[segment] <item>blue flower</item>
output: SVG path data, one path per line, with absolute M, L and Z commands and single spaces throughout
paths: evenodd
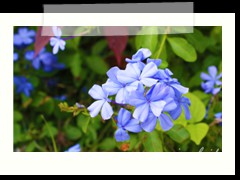
M 26 28 L 19 28 L 18 30 L 18 34 L 15 34 L 14 37 L 14 45 L 18 46 L 25 45 L 29 45 L 34 42 L 34 38 L 36 34 L 34 30 L 29 30 Z
M 157 79 L 162 83 L 166 85 L 171 88 L 170 89 L 171 93 L 173 93 L 177 91 L 183 94 L 186 94 L 189 90 L 189 89 L 181 85 L 176 78 L 174 78 L 170 77 L 174 74 L 167 68 L 163 70 L 159 69 L 161 70 L 158 70 L 158 71 L 154 77 L 155 78 Z
M 74 104 L 80 109 L 85 108 L 85 106 L 79 103 Z
M 33 89 L 33 85 L 29 82 L 28 82 L 26 78 L 22 76 L 15 76 L 14 79 L 14 83 L 16 86 L 16 92 L 19 93 L 24 93 L 25 95 L 29 97 L 30 95 L 30 91 L 34 90 Z
M 61 38 L 62 32 L 60 28 L 56 26 L 53 26 L 52 29 L 55 36 L 56 37 L 52 37 L 50 40 L 50 45 L 53 46 L 53 54 L 57 54 L 59 50 L 59 49 L 64 50 L 65 48 L 66 42 L 62 39 Z
M 66 95 L 61 95 L 59 96 L 55 96 L 55 99 L 61 101 L 65 101 L 67 99 Z
M 71 147 L 67 150 L 64 152 L 81 152 L 81 148 L 79 144 L 77 144 Z
M 57 57 L 48 52 L 45 51 L 45 49 L 42 49 L 36 57 L 34 57 L 34 51 L 27 51 L 25 54 L 25 58 L 30 61 L 32 61 L 32 65 L 35 69 L 39 70 L 41 66 L 45 72 L 50 72 L 54 70 L 61 70 L 65 68 L 65 65 L 63 63 L 59 63 L 57 60 Z
M 160 116 L 163 110 L 167 111 L 176 108 L 176 104 L 174 102 L 172 97 L 170 97 L 169 91 L 169 87 L 166 86 L 162 84 L 159 83 L 155 85 L 147 92 L 146 97 L 145 94 L 144 87 L 141 85 L 139 85 L 138 89 L 136 92 L 132 92 L 129 97 L 130 98 L 129 103 L 131 105 L 136 107 L 136 108 L 133 114 L 133 117 L 137 119 L 141 122 L 145 122 L 151 112 L 157 117 L 161 117 Z
M 126 58 L 126 60 L 125 58 L 126 62 L 131 63 L 137 63 L 142 61 L 146 59 L 152 55 L 150 54 L 152 54 L 150 50 L 145 48 L 142 48 L 138 50 L 132 57 L 132 59 Z
M 201 73 L 201 79 L 206 82 L 202 82 L 201 87 L 202 85 L 202 87 L 206 94 L 207 93 L 213 93 L 211 94 L 215 95 L 220 92 L 221 88 L 217 86 L 223 85 L 222 84 L 222 82 L 220 80 L 222 76 L 222 74 L 221 72 L 218 76 L 217 74 L 217 70 L 216 66 L 209 66 L 208 69 L 209 75 L 205 73 Z
M 117 67 L 112 67 L 107 73 L 107 74 L 109 78 L 105 84 L 103 84 L 103 88 L 107 91 L 109 95 L 116 95 L 116 102 L 120 104 L 126 104 L 128 100 L 128 96 L 129 92 L 130 92 L 137 89 L 138 85 L 138 83 L 136 83 L 128 84 L 119 82 L 117 78 L 117 73 L 121 70 Z
M 20 58 L 19 57 L 18 53 L 14 52 L 13 60 L 16 61 Z
M 96 117 L 101 110 L 101 115 L 104 120 L 110 119 L 111 118 L 113 114 L 113 110 L 109 103 L 112 100 L 108 99 L 108 94 L 106 90 L 100 86 L 98 85 L 94 85 L 88 92 L 91 97 L 97 101 L 92 104 L 88 108 L 91 117 Z
M 190 112 L 189 107 L 191 104 L 189 99 L 183 96 L 182 95 L 182 94 L 177 91 L 175 91 L 175 95 L 174 100 L 177 105 L 177 106 L 173 111 L 169 111 L 169 113 L 174 120 L 175 120 L 181 115 L 182 111 L 183 108 L 185 116 L 185 117 L 188 121 L 191 117 L 191 116 Z
M 130 112 L 122 108 L 121 108 L 118 114 L 117 119 L 117 123 L 118 129 L 115 134 L 115 137 L 117 142 L 121 142 L 126 141 L 130 139 L 128 132 L 138 133 L 142 131 L 140 124 L 138 120 L 132 118 L 132 116 Z
M 148 87 L 150 87 L 154 85 L 158 80 L 153 78 L 154 76 L 158 71 L 156 64 L 152 62 L 149 62 L 143 69 L 143 70 L 140 69 L 137 63 L 131 63 L 127 64 L 127 66 L 125 70 L 121 70 L 117 72 L 117 77 L 118 81 L 124 84 L 132 84 L 141 83 Z
M 214 115 L 216 119 L 216 121 L 220 124 L 218 125 L 222 126 L 222 112 L 219 112 Z

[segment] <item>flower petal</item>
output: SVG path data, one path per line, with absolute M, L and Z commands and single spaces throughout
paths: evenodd
M 137 133 L 141 132 L 142 130 L 142 128 L 141 128 L 139 120 L 133 119 L 132 119 L 123 127 L 130 132 Z
M 53 54 L 57 54 L 59 50 L 59 42 L 58 42 L 54 45 L 53 49 L 52 53 L 53 51 Z
M 151 62 L 153 62 L 158 68 L 162 62 L 162 60 L 160 59 L 152 59 L 148 58 L 147 60 L 147 64 Z
M 130 112 L 127 110 L 123 108 L 121 108 L 118 114 L 117 121 L 118 119 L 118 125 L 119 127 L 123 127 L 131 120 L 131 116 L 132 116 Z
M 159 117 L 163 110 L 165 105 L 166 105 L 166 102 L 164 101 L 153 101 L 155 102 L 151 102 L 150 105 L 151 109 L 153 113 L 156 117 Z
M 151 62 L 145 66 L 141 74 L 141 79 L 146 78 L 153 77 L 158 71 L 158 69 L 155 63 Z
M 117 72 L 117 77 L 118 81 L 124 84 L 131 83 L 138 80 L 140 76 L 140 70 L 137 63 L 131 64 L 133 63 L 128 63 L 130 64 L 127 64 L 126 70 L 121 70 Z
M 208 71 L 211 77 L 215 79 L 215 78 L 217 74 L 217 70 L 216 66 L 209 66 L 208 69 Z
M 90 92 L 88 92 L 91 97 L 97 100 L 100 100 L 106 98 L 106 96 L 101 86 L 97 85 L 95 85 L 88 91 Z
M 118 93 L 118 92 L 122 87 L 122 85 L 118 84 L 117 84 L 111 80 L 109 78 L 106 83 L 101 86 L 108 92 L 108 95 L 114 95 Z
M 181 107 L 178 103 L 178 105 L 174 110 L 169 112 L 170 116 L 175 120 L 181 115 L 182 111 Z
M 151 87 L 155 84 L 156 84 L 158 80 L 151 78 L 142 78 L 141 81 L 145 86 L 150 87 Z
M 165 114 L 161 114 L 161 116 L 159 118 L 160 124 L 163 130 L 166 131 L 170 130 L 173 126 L 174 125 L 172 121 L 169 117 L 170 116 L 168 116 Z
M 157 118 L 154 114 L 150 113 L 146 121 L 141 124 L 142 129 L 147 132 L 151 132 L 155 129 L 157 121 Z
M 113 114 L 114 113 L 112 108 L 110 104 L 106 101 L 103 105 L 102 107 L 101 114 L 102 118 L 105 120 L 107 120 L 111 118 Z
M 172 87 L 177 90 L 181 93 L 184 94 L 188 93 L 189 89 L 190 88 L 187 88 L 179 84 L 175 83 L 171 84 Z
M 116 131 L 115 136 L 115 138 L 117 142 L 123 142 L 129 140 L 130 138 L 129 134 L 124 130 L 121 128 L 120 128 Z
M 187 120 L 191 119 L 191 116 L 189 108 L 187 104 L 182 104 L 182 105 L 184 111 L 185 117 Z
M 163 100 L 167 103 L 166 104 L 163 109 L 163 111 L 168 111 L 166 112 L 170 111 L 173 111 L 177 106 L 176 101 L 175 103 L 174 99 L 170 98 L 167 98 Z
M 121 70 L 119 68 L 115 66 L 116 67 L 112 67 L 109 71 L 108 69 L 107 75 L 111 81 L 112 81 L 117 84 L 119 83 L 118 79 L 117 78 L 117 72 Z
M 143 104 L 139 106 L 137 106 L 133 114 L 133 117 L 138 120 L 142 122 L 143 122 L 147 119 L 149 112 L 149 104 L 145 103 L 146 104 Z
M 212 80 L 212 77 L 205 73 L 201 73 L 200 77 L 202 78 L 200 79 L 207 81 L 208 80 Z
M 96 117 L 100 111 L 102 107 L 105 102 L 105 100 L 100 100 L 96 101 L 90 105 L 87 109 L 89 110 L 91 118 L 92 117 Z
M 116 102 L 120 104 L 127 104 L 128 100 L 128 93 L 125 88 L 121 88 L 118 92 L 116 96 Z
M 221 89 L 222 88 L 215 88 L 212 90 L 212 94 L 215 95 L 219 93 Z

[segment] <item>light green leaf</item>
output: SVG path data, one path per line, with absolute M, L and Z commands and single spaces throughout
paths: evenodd
M 174 127 L 170 129 L 170 130 L 166 132 L 169 136 L 172 139 L 176 142 L 178 143 L 182 143 L 188 139 L 190 139 L 190 135 L 188 131 L 181 125 L 174 125 Z
M 106 74 L 106 72 L 107 72 L 109 68 L 108 65 L 103 59 L 98 56 L 91 56 L 87 58 L 86 61 L 89 68 L 96 73 L 102 75 Z
M 78 140 L 82 135 L 82 134 L 79 128 L 69 125 L 65 128 L 65 130 L 66 136 L 71 140 Z
M 158 43 L 158 28 L 155 26 L 144 26 L 141 30 L 136 37 L 135 41 L 136 47 L 137 50 L 141 48 L 146 48 L 150 49 L 151 52 L 154 53 L 157 47 Z M 140 34 L 150 34 L 148 35 L 138 35 Z
M 147 152 L 163 152 L 163 147 L 162 142 L 157 132 L 155 131 L 154 131 L 151 133 L 146 134 L 146 139 L 144 143 L 143 142 L 144 147 Z
M 78 114 L 77 123 L 78 127 L 79 127 L 84 131 L 82 132 L 87 133 L 89 123 L 91 119 L 91 117 L 88 117 L 82 114 L 80 114 L 79 116 Z
M 202 33 L 202 32 L 195 28 L 193 33 L 191 33 L 185 34 L 186 38 L 187 38 L 188 42 L 194 46 L 198 52 L 203 53 L 204 53 L 204 52 L 209 45 L 209 41 Z
M 205 123 L 201 123 L 197 124 L 191 124 L 186 127 L 186 128 L 190 134 L 191 138 L 192 141 L 196 143 L 196 145 L 200 145 L 200 144 L 203 139 L 207 134 L 209 129 L 209 126 Z
M 204 118 L 206 113 L 206 109 L 205 106 L 201 100 L 195 95 L 191 93 L 189 93 L 185 95 L 186 97 L 190 99 L 191 104 L 189 110 L 190 108 L 191 118 L 191 119 L 187 121 L 190 123 L 194 123 L 202 121 Z
M 113 150 L 116 146 L 116 141 L 112 138 L 107 138 L 102 142 L 101 142 L 99 146 L 100 150 L 108 151 Z
M 193 46 L 187 42 L 184 38 L 176 37 L 168 37 L 167 39 L 169 43 L 172 48 L 172 49 L 175 54 L 183 59 L 188 62 L 192 62 L 196 61 L 197 57 L 196 51 L 195 50 Z

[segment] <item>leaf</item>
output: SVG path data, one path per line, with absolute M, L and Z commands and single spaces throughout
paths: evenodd
M 58 133 L 58 129 L 50 122 L 50 123 L 44 125 L 41 136 L 42 138 L 46 136 L 49 138 L 51 138 L 51 134 L 54 138 Z
M 191 93 L 187 93 L 185 96 L 190 99 L 191 104 L 189 110 L 190 108 L 191 118 L 191 119 L 187 121 L 190 123 L 194 123 L 202 121 L 204 118 L 206 113 L 206 109 L 204 104 L 203 103 L 198 97 Z
M 42 26 L 39 26 L 37 31 L 35 41 L 34 48 L 35 52 L 35 56 L 37 56 L 42 49 L 48 44 L 51 38 L 53 36 L 52 28 L 51 26 L 44 26 L 44 31 L 50 35 L 52 35 L 52 36 L 42 36 L 42 32 L 43 28 Z
M 96 56 L 92 55 L 94 56 L 87 57 L 86 61 L 89 68 L 96 73 L 101 75 L 105 75 L 109 68 L 107 63 L 101 58 L 98 56 Z
M 78 127 L 82 129 L 84 133 L 87 133 L 89 122 L 90 124 L 91 117 L 86 116 L 82 114 L 80 114 L 77 119 L 77 123 Z
M 194 46 L 198 52 L 203 53 L 204 53 L 204 52 L 209 45 L 209 41 L 208 38 L 205 37 L 202 33 L 202 32 L 195 28 L 193 33 L 191 33 L 185 34 L 186 38 L 187 38 L 188 42 Z
M 196 145 L 200 145 L 201 142 L 203 138 L 207 135 L 209 128 L 209 126 L 205 123 L 201 123 L 197 124 L 191 124 L 186 127 L 186 128 L 190 134 L 191 138 L 192 141 L 196 143 Z
M 75 78 L 79 77 L 81 75 L 82 69 L 82 63 L 81 58 L 79 53 L 74 53 L 73 55 L 69 55 L 70 64 L 69 65 L 72 73 Z
M 107 26 L 105 27 L 104 28 L 104 33 L 106 36 L 106 37 L 108 44 L 109 48 L 113 51 L 117 61 L 117 63 L 120 67 L 122 59 L 122 54 L 126 47 L 128 39 L 128 27 L 124 26 Z M 117 36 L 118 33 L 122 34 L 126 34 L 126 36 Z M 115 33 L 116 35 L 114 35 Z M 109 36 L 110 35 L 112 36 Z
M 175 54 L 183 59 L 188 62 L 192 62 L 196 61 L 197 57 L 196 51 L 195 50 L 193 46 L 187 42 L 184 38 L 176 37 L 168 37 L 167 39 L 169 43 L 172 48 L 172 49 Z
M 82 134 L 79 128 L 69 125 L 66 127 L 65 128 L 66 137 L 67 135 L 68 139 L 73 140 L 74 140 L 74 141 L 79 139 L 82 135 Z
M 17 111 L 14 111 L 14 122 L 18 122 L 22 120 L 23 118 L 23 114 L 22 116 L 21 112 Z
M 166 132 L 169 136 L 172 139 L 176 142 L 180 144 L 187 140 L 188 139 L 190 139 L 190 135 L 188 131 L 181 125 L 174 125 L 174 127 L 170 129 L 170 130 Z
M 147 48 L 154 54 L 158 44 L 158 27 L 154 26 L 144 26 L 137 35 L 135 40 L 136 48 L 137 50 L 141 48 Z M 139 35 L 141 34 L 149 34 L 147 35 Z M 150 34 L 152 35 L 149 35 Z
M 108 151 L 112 150 L 116 147 L 116 143 L 114 139 L 112 138 L 105 138 L 107 139 L 103 140 L 104 141 L 100 143 L 99 146 L 100 150 Z
M 36 143 L 32 142 L 26 146 L 25 151 L 28 152 L 33 152 L 35 148 L 35 144 Z
M 149 152 L 163 152 L 163 147 L 162 142 L 156 131 L 154 131 L 151 133 L 146 134 L 146 140 L 143 144 L 146 151 Z
M 100 40 L 93 45 L 91 50 L 92 54 L 96 54 L 97 55 L 101 54 L 106 47 L 107 47 L 108 43 L 106 40 L 107 39 L 103 39 L 101 40 Z
M 200 85 L 202 81 L 200 77 L 201 72 L 197 72 L 196 74 L 195 72 L 195 75 L 191 77 L 191 78 L 188 85 L 189 88 L 195 87 Z

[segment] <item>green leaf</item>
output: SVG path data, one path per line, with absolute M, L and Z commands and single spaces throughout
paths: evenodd
M 188 131 L 181 125 L 174 125 L 174 127 L 170 129 L 170 130 L 166 132 L 169 136 L 172 139 L 176 142 L 180 144 L 181 143 L 182 143 L 188 139 L 190 139 L 190 135 Z
M 43 112 L 48 115 L 51 115 L 54 111 L 55 107 L 55 103 L 53 99 L 54 98 L 46 97 L 41 103 L 41 104 L 38 109 L 39 111 Z
M 98 55 L 102 53 L 103 51 L 107 46 L 107 42 L 105 38 L 99 41 L 94 44 L 91 50 L 92 54 L 94 54 Z
M 191 124 L 186 127 L 186 128 L 190 134 L 191 138 L 192 141 L 196 143 L 196 145 L 200 145 L 201 142 L 203 138 L 207 135 L 209 128 L 209 126 L 205 123 L 201 123 L 197 124 Z
M 116 147 L 116 143 L 114 139 L 112 138 L 107 138 L 102 142 L 101 142 L 99 146 L 100 150 L 108 151 L 112 150 Z
M 82 135 L 82 134 L 79 128 L 69 125 L 65 128 L 66 137 L 67 135 L 68 139 L 73 140 L 78 140 Z
M 189 120 L 186 120 L 184 113 L 182 111 L 182 113 L 177 120 L 176 120 L 172 122 L 176 125 L 181 125 L 185 127 L 188 123 Z
M 197 90 L 192 93 L 196 96 L 200 99 L 201 99 L 201 100 L 204 104 L 206 108 L 212 96 L 210 95 L 212 94 L 207 94 L 202 91 L 198 90 Z
M 35 144 L 36 143 L 32 142 L 26 146 L 25 151 L 28 152 L 33 152 L 35 148 Z
M 35 88 L 36 87 L 39 85 L 39 78 L 35 77 L 36 76 L 31 76 L 29 79 L 29 80 Z
M 69 58 L 70 63 L 69 65 L 72 73 L 74 77 L 79 77 L 81 75 L 82 67 L 82 63 L 80 53 L 74 53 L 74 54 L 69 56 L 68 58 Z
M 108 65 L 101 57 L 97 56 L 89 56 L 91 57 L 87 57 L 86 61 L 89 68 L 94 72 L 101 75 L 105 75 L 109 68 Z
M 77 123 L 78 127 L 79 127 L 84 131 L 82 132 L 87 133 L 89 123 L 91 119 L 91 117 L 86 116 L 82 114 L 80 114 L 77 119 Z
M 14 122 L 18 122 L 22 120 L 23 118 L 22 114 L 20 114 L 22 113 L 18 111 L 14 111 Z
M 188 85 L 189 88 L 195 87 L 200 85 L 202 81 L 201 77 L 200 79 L 200 73 L 202 72 L 199 72 L 195 73 L 195 75 L 191 77 L 191 78 Z
M 190 43 L 195 47 L 198 52 L 203 53 L 204 53 L 204 52 L 209 45 L 209 41 L 202 33 L 202 32 L 195 28 L 194 31 L 194 33 L 190 33 L 186 34 L 185 35 L 189 43 Z
M 187 42 L 184 38 L 176 37 L 168 37 L 167 39 L 169 43 L 172 48 L 172 49 L 175 54 L 183 59 L 188 62 L 192 62 L 196 61 L 197 57 L 196 51 L 195 50 L 193 46 Z
M 190 108 L 191 118 L 191 119 L 187 121 L 190 123 L 194 123 L 202 121 L 204 118 L 206 113 L 206 109 L 204 104 L 203 103 L 198 97 L 191 93 L 189 93 L 185 95 L 186 97 L 190 99 L 191 104 L 189 110 Z
M 54 138 L 58 133 L 58 129 L 51 123 L 48 123 L 48 125 L 46 124 L 44 125 L 43 130 L 41 136 L 41 137 L 45 137 L 46 136 L 50 138 L 51 138 L 51 134 Z
M 150 49 L 151 52 L 154 53 L 158 44 L 158 28 L 155 26 L 144 26 L 137 35 L 135 40 L 136 48 L 137 49 L 143 48 L 147 48 Z M 153 34 L 151 35 L 139 35 L 141 34 Z
M 21 126 L 20 125 L 15 123 L 14 126 L 14 144 L 19 143 L 17 142 L 21 142 L 22 138 L 20 137 L 22 137 L 21 130 Z
M 144 143 L 143 142 L 144 147 L 147 152 L 163 152 L 163 147 L 162 142 L 157 132 L 155 131 L 154 131 L 151 133 L 146 134 L 146 139 Z

